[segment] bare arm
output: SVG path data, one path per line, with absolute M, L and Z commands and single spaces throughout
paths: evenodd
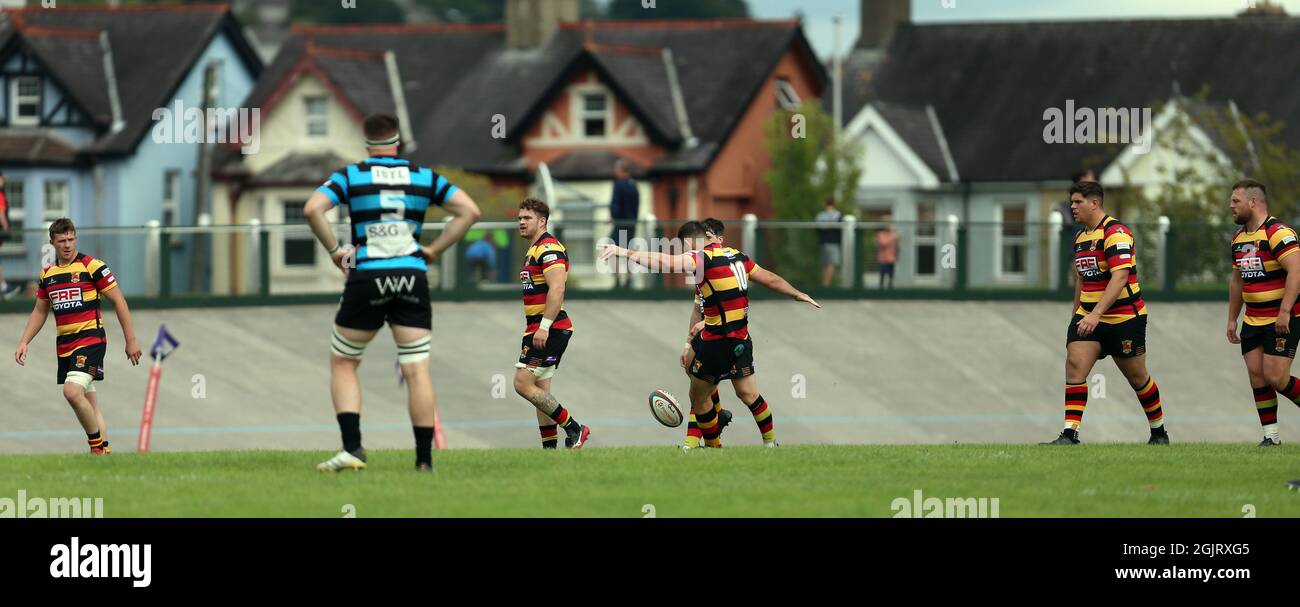
M 462 190 L 458 189 L 456 193 L 442 207 L 454 217 L 435 241 L 423 249 L 426 260 L 432 262 L 443 252 L 461 239 L 481 216 L 481 211 L 471 197 Z
M 314 192 L 310 197 L 304 208 L 305 218 L 317 240 L 333 255 L 341 248 L 341 244 L 324 215 L 334 206 L 329 198 L 320 192 Z
M 1229 295 L 1229 316 L 1227 324 L 1227 336 L 1229 343 L 1236 344 L 1240 344 L 1240 339 L 1237 334 L 1237 324 L 1243 305 L 1243 280 L 1241 276 L 1240 270 L 1234 267 L 1230 276 Z
M 126 355 L 133 365 L 137 365 L 142 353 L 134 328 L 132 319 L 127 302 L 119 287 L 103 293 L 103 297 L 109 300 L 113 305 L 118 319 L 121 326 L 126 344 Z
M 696 267 L 695 255 L 691 253 L 677 254 L 668 254 L 654 251 L 632 250 L 610 244 L 602 245 L 601 258 L 603 259 L 611 255 L 625 257 L 632 261 L 655 271 L 666 273 L 678 273 L 693 272 Z
M 799 301 L 807 302 L 817 308 L 821 308 L 820 304 L 804 293 L 796 289 L 782 277 L 761 267 L 755 267 L 749 276 L 750 280 L 780 294 L 785 295 Z
M 561 264 L 557 264 L 544 272 L 545 277 L 548 288 L 545 306 L 542 318 L 554 321 L 562 309 L 565 294 L 567 275 L 567 269 Z
M 1286 273 L 1285 287 L 1276 324 L 1279 334 L 1288 334 L 1293 307 L 1300 292 L 1300 254 L 1289 254 L 1279 261 Z
M 15 355 L 15 360 L 19 366 L 25 366 L 26 356 L 29 343 L 39 333 L 48 317 L 51 307 L 51 301 L 38 298 L 23 333 Z
M 1073 306 L 1071 309 L 1072 314 L 1079 309 L 1081 294 L 1081 278 L 1077 271 L 1074 275 L 1074 291 Z

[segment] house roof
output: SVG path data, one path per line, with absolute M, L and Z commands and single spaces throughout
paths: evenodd
M 211 40 L 220 33 L 226 33 L 246 68 L 255 75 L 261 71 L 261 62 L 248 44 L 226 4 L 197 4 L 181 6 L 174 5 L 109 7 L 95 6 L 72 6 L 51 10 L 35 8 L 5 10 L 0 15 L 0 55 L 6 55 L 20 47 L 30 50 L 100 129 L 99 138 L 79 152 L 103 155 L 131 154 L 152 126 L 154 109 L 166 106 Z M 125 128 L 115 133 L 109 129 L 113 115 L 99 36 L 106 32 L 111 48 Z
M 1106 164 L 1118 154 L 1114 145 L 1053 145 L 1043 142 L 1044 110 L 1063 107 L 1071 98 L 1079 108 L 1152 108 L 1173 96 L 1177 88 L 1192 94 L 1208 85 L 1210 100 L 1232 99 L 1248 116 L 1261 112 L 1292 121 L 1280 136 L 1290 147 L 1300 146 L 1300 88 L 1296 88 L 1295 66 L 1300 64 L 1300 18 L 1269 17 L 1224 19 L 992 23 L 899 26 L 883 61 L 869 78 L 867 95 L 858 98 L 846 95 L 845 119 L 850 119 L 869 101 L 883 101 L 915 106 L 934 105 L 962 180 L 979 181 L 1061 180 L 1088 164 Z
M 77 150 L 62 139 L 47 133 L 28 133 L 21 133 L 0 135 L 0 158 L 7 164 L 60 165 L 71 165 L 77 162 Z
M 926 107 L 884 102 L 878 102 L 871 105 L 881 114 L 881 116 L 908 146 L 918 156 L 940 181 L 952 181 L 948 165 L 944 156 L 943 145 L 944 135 L 930 115 Z
M 541 49 L 506 49 L 503 25 L 329 26 L 296 29 L 256 87 L 246 105 L 259 106 L 271 99 L 304 55 L 312 55 L 308 40 L 319 48 L 360 51 L 393 50 L 399 65 L 417 147 L 411 158 L 426 164 L 455 166 L 482 173 L 523 175 L 528 167 L 520 152 L 521 137 L 579 70 L 593 69 L 647 129 L 648 137 L 671 150 L 655 171 L 698 171 L 708 166 L 782 56 L 793 46 L 801 51 L 820 88 L 828 80 L 796 21 L 757 21 L 742 19 L 565 23 Z M 380 86 L 374 70 L 341 60 L 331 68 L 317 58 L 341 96 L 356 103 L 363 113 L 391 107 L 387 84 Z M 683 125 L 669 96 L 671 78 L 663 49 L 671 49 L 673 68 L 683 94 L 686 118 L 699 145 L 686 149 Z M 506 138 L 494 137 L 499 119 L 505 119 Z M 573 161 L 576 168 L 588 163 Z

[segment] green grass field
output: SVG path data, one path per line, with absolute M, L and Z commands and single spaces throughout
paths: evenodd
M 754 447 L 684 453 L 669 447 L 592 449 L 577 452 L 530 450 L 454 450 L 435 454 L 438 471 L 431 476 L 414 473 L 410 451 L 371 451 L 368 471 L 322 475 L 313 465 L 329 453 L 266 451 L 138 454 L 120 453 L 101 459 L 82 454 L 0 456 L 0 498 L 16 499 L 19 489 L 30 497 L 102 497 L 107 517 L 342 517 L 351 505 L 357 517 L 502 516 L 535 517 L 641 517 L 647 504 L 658 517 L 707 516 L 749 517 L 894 516 L 891 503 L 920 489 L 927 498 L 998 498 L 1001 517 L 1088 516 L 1136 516 L 1241 517 L 1248 503 L 1259 517 L 1300 516 L 1300 492 L 1286 490 L 1285 481 L 1300 478 L 1300 449 L 1293 446 L 1264 450 L 1251 445 L 1183 444 L 1166 448 L 1097 444 L 1065 449 L 1020 445 L 886 446 L 789 446 L 773 451 Z

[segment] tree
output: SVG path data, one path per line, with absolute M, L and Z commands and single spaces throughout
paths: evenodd
M 1186 162 L 1174 168 L 1161 170 L 1168 180 L 1158 190 L 1135 196 L 1134 204 L 1144 217 L 1170 217 L 1175 273 L 1171 278 L 1179 283 L 1203 282 L 1221 286 L 1229 269 L 1226 259 L 1228 243 L 1236 227 L 1231 221 L 1227 208 L 1231 185 L 1248 176 L 1267 185 L 1271 213 L 1289 224 L 1296 223 L 1300 209 L 1300 150 L 1288 147 L 1280 138 L 1286 124 L 1264 113 L 1248 115 L 1235 111 L 1228 102 L 1210 101 L 1207 87 L 1190 98 L 1179 98 L 1177 119 L 1160 134 L 1161 143 Z M 1209 149 L 1192 135 L 1198 129 L 1207 135 L 1215 149 Z
M 606 16 L 611 19 L 670 19 L 693 18 L 744 18 L 750 16 L 747 0 L 611 0 L 606 10 Z
M 796 111 L 778 111 L 765 126 L 765 143 L 771 159 L 771 167 L 765 177 L 771 192 L 776 220 L 811 221 L 823 207 L 826 199 L 833 197 L 841 211 L 851 210 L 862 171 L 862 147 L 859 141 L 835 141 L 833 119 L 823 111 L 819 99 L 809 99 Z M 767 234 L 772 246 L 768 248 L 768 256 L 784 263 L 783 270 L 792 280 L 815 283 L 818 279 L 818 261 L 815 230 L 786 230 Z

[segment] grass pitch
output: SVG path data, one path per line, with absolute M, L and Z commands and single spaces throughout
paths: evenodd
M 32 497 L 102 497 L 105 517 L 336 517 L 454 517 L 477 516 L 538 517 L 699 517 L 891 517 L 895 498 L 912 499 L 918 488 L 926 498 L 998 498 L 1000 517 L 1115 516 L 1242 517 L 1251 508 L 1257 517 L 1300 517 L 1300 492 L 1286 490 L 1285 482 L 1300 477 L 1300 448 L 1290 445 L 1269 450 L 1242 444 L 1177 444 L 1166 448 L 1120 444 L 1088 444 L 1068 449 L 1032 445 L 786 446 L 774 451 L 758 448 L 731 448 L 683 453 L 671 448 L 595 448 L 574 452 L 528 449 L 435 451 L 436 474 L 416 474 L 411 451 L 371 451 L 368 471 L 326 475 L 313 469 L 329 452 L 260 451 L 91 455 L 21 455 L 0 457 L 0 498 L 16 500 L 19 489 Z

